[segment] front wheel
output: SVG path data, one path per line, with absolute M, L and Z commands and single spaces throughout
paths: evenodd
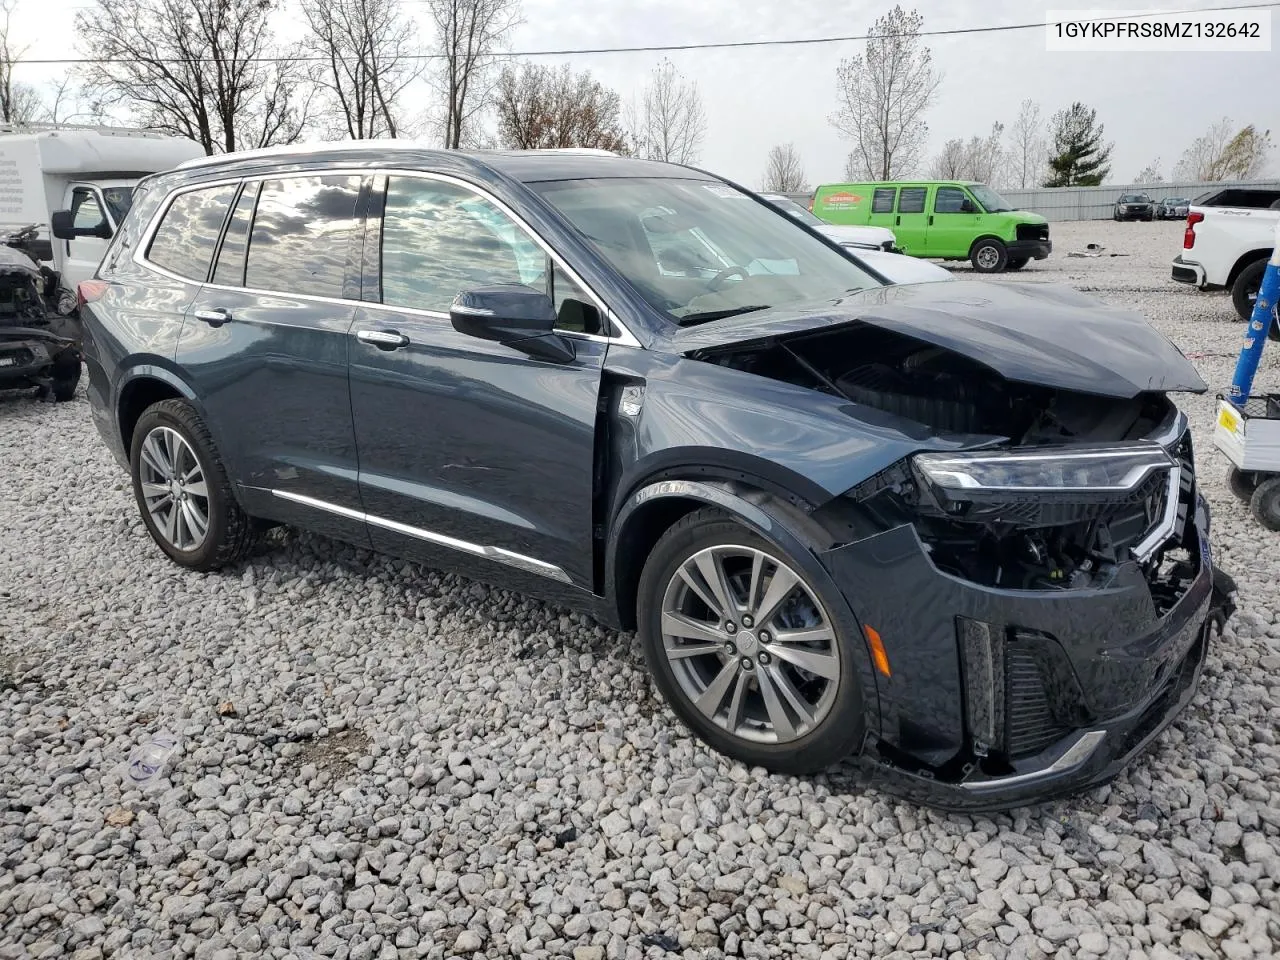
M 674 712 L 698 737 L 718 751 L 746 764 L 795 775 L 814 773 L 850 756 L 859 747 L 865 727 L 863 704 L 854 667 L 850 627 L 833 613 L 840 598 L 823 598 L 823 587 L 808 581 L 797 559 L 716 510 L 702 510 L 686 516 L 663 535 L 647 560 L 639 585 L 638 620 L 645 656 L 656 683 Z
M 1227 477 L 1228 487 L 1232 494 L 1245 503 L 1249 503 L 1258 485 L 1258 475 L 1252 472 L 1242 471 L 1232 465 L 1228 470 Z
M 164 400 L 146 409 L 138 420 L 132 438 L 130 464 L 136 502 L 148 532 L 169 558 L 183 567 L 204 571 L 219 569 L 246 556 L 257 537 L 254 525 L 237 503 L 213 438 L 194 408 L 183 400 Z
M 998 240 L 989 238 L 978 241 L 971 251 L 971 262 L 976 271 L 982 273 L 995 273 L 1004 270 L 1008 262 L 1007 247 Z

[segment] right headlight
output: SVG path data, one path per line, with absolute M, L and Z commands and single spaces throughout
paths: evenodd
M 984 494 L 1126 494 L 1138 489 L 1155 473 L 1173 467 L 1175 463 L 1167 451 L 1154 443 L 1134 443 L 1122 445 L 1062 448 L 1058 447 L 1024 448 L 1016 450 L 917 454 L 913 459 L 914 469 L 928 486 L 952 500 L 980 497 Z

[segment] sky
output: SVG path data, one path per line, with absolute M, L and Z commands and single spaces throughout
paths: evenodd
M 1269 53 L 1103 53 L 1047 52 L 1043 28 L 1025 31 L 926 38 L 943 81 L 928 115 L 928 158 L 936 154 L 947 139 L 987 133 L 995 121 L 1011 124 L 1026 97 L 1038 101 L 1045 117 L 1077 99 L 1095 108 L 1113 145 L 1111 182 L 1125 183 L 1158 157 L 1166 178 L 1188 144 L 1222 116 L 1270 130 L 1280 141 L 1280 111 L 1273 93 L 1280 68 L 1280 48 Z M 848 146 L 828 121 L 835 108 L 836 72 L 840 59 L 858 54 L 865 45 L 854 41 L 796 47 L 674 52 L 667 54 L 679 71 L 699 86 L 708 124 L 699 165 L 750 187 L 759 187 L 769 148 L 776 144 L 794 142 L 812 184 L 840 180 Z M 893 5 L 887 0 L 699 0 L 597 0 L 592 4 L 558 0 L 522 0 L 523 22 L 512 36 L 512 48 L 519 51 L 862 34 Z M 924 18 L 925 30 L 1043 21 L 1046 10 L 1068 7 L 1067 0 L 907 0 Z M 73 56 L 75 14 L 88 0 L 18 0 L 10 31 L 29 58 Z M 576 70 L 587 69 L 626 100 L 639 95 L 661 53 L 629 53 L 539 59 L 551 65 L 568 59 Z M 1078 8 L 1184 10 L 1220 6 L 1229 0 L 1166 0 L 1158 5 L 1091 0 Z M 20 65 L 14 77 L 41 85 L 66 68 Z M 281 37 L 296 37 L 300 21 L 288 0 L 277 25 Z M 430 35 L 424 0 L 402 0 L 404 7 Z M 1280 151 L 1274 151 L 1268 172 L 1280 173 Z M 423 86 L 415 94 L 425 100 L 430 92 Z

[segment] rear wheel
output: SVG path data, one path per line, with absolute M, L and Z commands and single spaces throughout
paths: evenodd
M 976 242 L 971 251 L 970 259 L 975 270 L 982 273 L 995 273 L 1004 270 L 1008 261 L 1007 247 L 1000 241 L 992 238 L 986 238 Z
M 1018 257 L 1016 258 L 1010 258 L 1007 262 L 1007 270 L 1021 270 L 1029 261 L 1029 257 Z
M 1280 476 L 1272 476 L 1260 483 L 1254 491 L 1250 503 L 1251 512 L 1255 519 L 1269 530 L 1280 531 Z
M 664 534 L 648 558 L 639 584 L 638 619 L 645 656 L 659 689 L 676 714 L 699 737 L 715 749 L 747 764 L 789 774 L 813 774 L 851 755 L 861 741 L 864 728 L 863 706 L 845 624 L 832 616 L 837 598 L 823 598 L 823 588 L 807 580 L 797 559 L 717 511 L 702 510 L 685 517 Z
M 184 400 L 164 400 L 146 409 L 138 420 L 132 438 L 130 463 L 135 497 L 145 526 L 154 540 L 175 563 L 192 569 L 205 571 L 219 569 L 244 557 L 253 545 L 256 533 L 253 523 L 237 504 L 213 438 L 195 410 Z
M 1267 266 L 1267 260 L 1263 259 L 1250 264 L 1241 271 L 1232 287 L 1232 302 L 1239 316 L 1246 321 L 1251 319 L 1263 276 Z M 1269 339 L 1280 340 L 1280 320 L 1277 320 L 1277 309 L 1273 306 L 1271 324 L 1268 331 Z

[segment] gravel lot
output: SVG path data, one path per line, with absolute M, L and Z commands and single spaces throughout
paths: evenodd
M 999 816 L 952 816 L 901 803 L 842 774 L 797 781 L 730 764 L 688 737 L 651 691 L 635 643 L 572 613 L 311 536 L 277 531 L 247 565 L 222 575 L 189 574 L 168 563 L 144 533 L 125 481 L 91 426 L 83 391 L 78 401 L 52 407 L 15 394 L 0 396 L 0 957 L 502 957 L 974 957 L 1140 958 L 1273 956 L 1280 938 L 1280 536 L 1260 529 L 1224 488 L 1225 460 L 1211 447 L 1212 396 L 1188 399 L 1219 560 L 1240 582 L 1239 613 L 1211 654 L 1197 699 L 1148 754 L 1111 785 L 1070 801 Z M 1212 391 L 1227 386 L 1242 329 L 1223 294 L 1201 294 L 1167 280 L 1181 224 L 1055 224 L 1055 255 L 1006 282 L 1063 281 L 1112 302 L 1138 306 L 1196 362 Z M 134 747 L 162 728 L 184 737 L 165 776 L 149 793 L 122 792 L 121 767 Z M 1260 380 L 1280 387 L 1280 349 L 1269 349 Z M 1125 257 L 1068 258 L 1092 239 Z

